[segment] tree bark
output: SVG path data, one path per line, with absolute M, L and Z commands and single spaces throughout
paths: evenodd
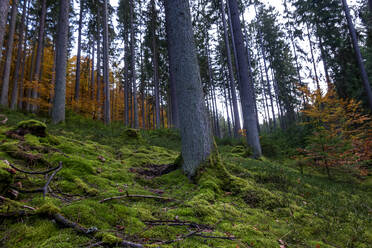
M 230 7 L 233 30 L 237 52 L 238 66 L 241 84 L 240 88 L 242 109 L 245 126 L 247 129 L 247 138 L 248 144 L 252 147 L 254 156 L 258 157 L 262 156 L 262 152 L 260 142 L 255 111 L 254 92 L 254 86 L 249 82 L 248 61 L 245 51 L 244 42 L 240 20 L 239 15 L 238 5 L 236 0 L 229 0 L 228 3 Z
M 95 95 L 94 96 L 95 92 L 95 77 L 94 73 L 95 67 L 94 69 L 95 65 L 94 66 L 95 62 L 95 42 L 93 38 L 92 44 L 93 42 L 92 47 L 92 54 L 91 71 L 91 100 L 93 100 Z
M 212 152 L 212 139 L 211 130 L 207 116 L 202 87 L 199 67 L 197 58 L 192 25 L 189 2 L 188 0 L 165 0 L 165 11 L 169 45 L 170 67 L 173 73 L 176 84 L 176 89 L 178 101 L 178 110 L 180 114 L 180 125 L 183 163 L 182 167 L 185 174 L 189 177 L 193 177 L 201 163 L 207 159 Z
M 13 77 L 13 86 L 11 102 L 10 107 L 13 111 L 17 108 L 18 96 L 19 86 L 18 88 L 19 82 L 19 71 L 21 66 L 22 58 L 22 57 L 25 52 L 23 49 L 23 42 L 25 34 L 24 30 L 26 18 L 27 6 L 29 2 L 28 0 L 24 0 L 23 6 L 22 13 L 21 21 L 19 25 L 19 34 L 18 47 L 16 59 L 16 64 Z M 27 29 L 26 27 L 26 31 L 27 33 Z
M 44 37 L 45 29 L 46 9 L 46 0 L 42 0 L 41 11 L 40 19 L 39 24 L 38 43 L 36 55 L 35 68 L 33 79 L 36 83 L 32 89 L 32 93 L 31 95 L 33 99 L 36 99 L 38 95 L 38 85 L 41 78 L 41 66 L 42 56 L 44 48 Z M 30 109 L 31 113 L 36 111 L 36 105 L 34 104 L 30 104 Z
M 12 3 L 11 18 L 9 30 L 9 35 L 6 54 L 3 79 L 2 90 L 1 94 L 0 103 L 3 106 L 8 107 L 9 105 L 8 97 L 9 93 L 9 82 L 11 66 L 12 58 L 13 47 L 15 30 L 16 26 L 17 12 L 17 0 L 13 0 Z
M 96 111 L 97 118 L 100 119 L 99 114 L 100 116 L 100 108 L 101 100 L 100 102 L 101 94 L 101 53 L 101 39 L 99 25 L 97 28 L 98 33 L 97 42 L 97 60 L 96 69 L 97 73 L 96 80 L 97 84 L 96 85 L 97 90 L 96 97 L 96 102 L 97 106 Z
M 69 20 L 69 9 L 70 7 L 69 0 L 60 0 L 60 9 L 59 13 L 58 26 L 56 46 L 56 73 L 55 92 L 53 102 L 52 116 L 52 120 L 53 124 L 65 121 L 65 109 L 66 87 L 66 75 L 67 53 L 68 40 Z
M 105 95 L 104 102 L 104 121 L 106 125 L 110 124 L 111 120 L 110 111 L 110 98 L 109 77 L 109 64 L 108 47 L 109 43 L 108 36 L 108 1 L 110 0 L 104 0 L 104 11 L 103 23 L 104 27 L 103 52 L 103 62 L 104 64 L 103 69 L 104 91 Z
M 354 49 L 358 63 L 360 69 L 361 75 L 361 76 L 365 90 L 370 109 L 372 112 L 372 92 L 368 77 L 363 60 L 359 46 L 355 29 L 354 25 L 352 21 L 349 8 L 346 0 L 342 0 L 346 17 L 350 33 L 351 38 L 353 43 Z
M 220 5 L 223 24 L 224 31 L 225 47 L 226 47 L 228 66 L 229 78 L 232 100 L 233 104 L 234 118 L 235 119 L 234 126 L 234 136 L 237 137 L 239 136 L 239 130 L 241 129 L 239 112 L 237 99 L 236 92 L 236 88 L 233 70 L 232 65 L 232 59 L 227 30 L 227 26 L 225 17 L 225 13 L 223 0 L 220 0 Z
M 139 129 L 138 111 L 137 94 L 136 73 L 136 57 L 135 50 L 136 42 L 135 37 L 134 16 L 135 5 L 134 4 L 134 0 L 131 0 L 130 12 L 131 16 L 131 67 L 131 78 L 133 89 L 133 114 L 134 128 Z
M 78 41 L 77 52 L 76 65 L 75 84 L 74 100 L 77 101 L 79 100 L 80 81 L 81 67 L 81 42 L 82 30 L 83 10 L 83 0 L 80 0 L 80 7 L 78 29 Z
M 9 0 L 0 0 L 0 50 L 2 50 L 3 44 L 4 36 L 6 32 L 6 26 L 8 14 L 9 8 Z M 1 51 L 0 54 L 0 60 L 1 62 L 2 55 Z

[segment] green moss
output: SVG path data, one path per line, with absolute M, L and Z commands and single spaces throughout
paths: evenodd
M 39 208 L 38 208 L 37 212 L 38 214 L 51 216 L 55 214 L 60 212 L 60 208 L 57 207 L 57 206 L 50 202 L 48 202 L 44 204 Z
M 125 136 L 129 138 L 137 139 L 141 139 L 142 138 L 141 135 L 140 131 L 138 129 L 128 128 L 124 131 Z
M 31 119 L 31 120 L 22 121 L 18 123 L 17 128 L 20 128 L 28 130 L 30 133 L 36 136 L 41 137 L 45 137 L 46 135 L 46 128 L 47 128 L 46 124 L 40 121 Z
M 0 193 L 4 193 L 14 181 L 14 177 L 15 177 L 14 173 L 11 173 L 12 168 L 5 163 L 5 162 L 0 160 Z
M 101 240 L 106 244 L 113 245 L 118 244 L 123 240 L 109 233 L 103 232 L 98 232 L 95 236 L 96 238 Z
M 30 145 L 39 146 L 41 145 L 38 137 L 35 136 L 31 134 L 26 134 L 24 137 L 26 142 Z
M 85 183 L 79 178 L 75 178 L 74 181 L 77 187 L 84 191 L 87 194 L 93 196 L 98 195 L 98 190 L 94 188 L 89 186 Z

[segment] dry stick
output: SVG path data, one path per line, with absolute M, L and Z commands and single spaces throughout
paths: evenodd
M 195 223 L 193 222 L 186 222 L 174 220 L 164 220 L 166 221 L 160 220 L 156 220 L 158 221 L 144 221 L 144 223 L 155 226 L 163 225 L 174 226 L 189 226 L 195 228 L 199 228 L 199 229 L 203 228 L 206 229 L 210 229 L 211 227 L 207 225 Z
M 219 239 L 232 240 L 236 240 L 236 238 L 235 237 L 219 236 L 212 236 L 204 235 L 200 233 L 196 233 L 195 236 L 198 236 L 204 238 L 215 239 Z
M 26 171 L 18 168 L 16 167 L 8 161 L 8 165 L 14 169 L 15 170 L 26 174 L 35 175 L 44 175 L 56 170 L 60 168 L 61 165 L 58 165 L 57 167 L 47 170 L 48 171 L 36 172 Z
M 21 205 L 21 207 L 34 211 L 36 210 L 36 209 L 30 206 L 25 205 Z M 12 202 L 12 200 L 8 198 L 1 196 L 0 195 L 0 200 L 5 201 L 7 201 Z
M 124 195 L 120 196 L 117 196 L 104 199 L 99 202 L 102 203 L 113 200 L 128 198 L 141 198 L 156 199 L 166 201 L 178 201 L 178 200 L 170 198 L 156 196 L 148 195 Z

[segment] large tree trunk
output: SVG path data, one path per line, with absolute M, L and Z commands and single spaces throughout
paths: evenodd
M 97 84 L 96 85 L 97 90 L 96 97 L 96 105 L 97 103 L 96 109 L 96 113 L 97 119 L 100 119 L 100 108 L 101 100 L 100 102 L 101 94 L 101 39 L 99 25 L 97 28 L 98 33 L 97 42 L 97 60 L 96 69 L 97 73 L 96 80 Z
M 135 37 L 134 16 L 134 10 L 135 6 L 134 4 L 134 0 L 131 0 L 130 12 L 131 16 L 131 67 L 131 78 L 133 89 L 133 114 L 134 128 L 139 129 L 138 110 L 137 95 L 136 74 L 136 57 L 135 50 L 136 42 Z
M 81 42 L 82 30 L 83 10 L 83 0 L 80 0 L 80 7 L 78 33 L 78 38 L 77 55 L 76 64 L 75 85 L 74 100 L 77 101 L 79 100 L 80 80 L 81 68 Z
M 242 109 L 245 126 L 247 129 L 247 138 L 248 144 L 252 147 L 254 156 L 259 158 L 262 154 L 258 131 L 255 111 L 254 92 L 254 86 L 249 82 L 248 61 L 245 51 L 244 42 L 242 31 L 241 22 L 240 24 L 238 5 L 236 0 L 229 0 L 228 3 L 230 7 L 233 30 L 236 45 L 238 62 L 238 66 L 241 84 L 240 89 Z
M 366 93 L 370 109 L 371 111 L 372 109 L 372 92 L 368 77 L 363 60 L 359 46 L 355 29 L 354 25 L 352 21 L 349 8 L 346 0 L 342 0 L 346 17 L 347 19 L 349 29 L 351 38 L 353 43 L 354 49 L 358 63 L 360 70 L 363 83 Z
M 8 15 L 9 7 L 9 0 L 0 0 L 0 51 L 1 51 L 3 46 L 3 42 L 4 36 L 6 32 L 6 24 Z M 2 57 L 2 52 L 0 52 L 0 62 Z
M 159 89 L 159 75 L 158 54 L 158 47 L 156 37 L 156 21 L 157 15 L 156 11 L 155 2 L 154 0 L 151 0 L 151 10 L 152 32 L 152 45 L 153 59 L 154 73 L 155 103 L 155 124 L 156 128 L 160 128 L 160 108 Z
M 32 99 L 36 99 L 38 95 L 38 85 L 41 78 L 41 66 L 42 56 L 44 48 L 44 37 L 45 29 L 46 9 L 46 0 L 42 0 L 41 7 L 41 14 L 39 24 L 38 43 L 36 55 L 35 68 L 33 79 L 36 83 L 32 89 Z M 30 111 L 35 113 L 36 109 L 36 105 L 32 104 L 30 106 Z
M 69 9 L 70 7 L 69 0 L 60 0 L 60 9 L 59 13 L 58 26 L 56 46 L 56 72 L 55 93 L 53 101 L 52 118 L 52 122 L 54 123 L 65 122 L 65 109 L 66 87 L 66 75 L 67 53 L 68 38 L 69 22 Z
M 109 42 L 108 37 L 108 1 L 110 0 L 104 0 L 104 11 L 103 23 L 104 27 L 103 52 L 103 62 L 104 64 L 103 69 L 104 91 L 105 95 L 104 102 L 104 121 L 106 125 L 110 124 L 111 120 L 110 111 L 110 98 L 109 77 L 109 65 L 108 46 Z
M 23 49 L 23 42 L 25 33 L 24 30 L 26 17 L 27 7 L 28 0 L 24 0 L 21 21 L 19 25 L 19 34 L 18 47 L 16 59 L 16 64 L 13 77 L 13 86 L 11 102 L 10 107 L 13 111 L 17 108 L 18 96 L 19 74 L 20 66 L 21 68 L 22 57 L 25 52 Z M 26 31 L 27 33 L 27 28 Z
M 124 39 L 125 44 L 124 45 L 124 53 L 125 51 L 124 58 L 124 104 L 124 120 L 125 126 L 129 126 L 129 74 L 129 48 L 130 50 L 128 43 L 129 42 L 128 33 L 126 33 Z
M 219 0 L 221 1 L 220 5 L 223 24 L 224 32 L 225 45 L 227 54 L 228 67 L 229 77 L 230 86 L 232 98 L 234 115 L 235 120 L 234 125 L 234 136 L 237 137 L 239 136 L 239 130 L 241 129 L 240 122 L 240 118 L 237 99 L 236 92 L 236 88 L 233 70 L 232 65 L 232 59 L 227 29 L 227 25 L 226 23 L 224 5 L 223 0 Z
M 212 152 L 213 145 L 211 131 L 206 112 L 200 74 L 195 45 L 189 4 L 189 0 L 165 0 L 165 8 L 169 47 L 170 65 L 176 84 L 176 90 L 178 102 L 178 109 L 180 114 L 180 126 L 182 146 L 183 166 L 183 170 L 187 176 L 193 177 L 201 163 L 207 159 Z
M 9 30 L 8 47 L 7 45 L 6 57 L 3 78 L 2 91 L 1 93 L 0 104 L 7 107 L 9 106 L 8 98 L 9 92 L 9 82 L 11 66 L 12 58 L 13 47 L 15 30 L 16 26 L 17 8 L 17 0 L 13 0 L 12 4 L 11 17 L 10 25 Z

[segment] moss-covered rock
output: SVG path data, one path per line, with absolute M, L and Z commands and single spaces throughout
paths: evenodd
M 124 132 L 125 136 L 129 138 L 137 139 L 141 139 L 142 137 L 140 131 L 141 130 L 131 128 L 127 128 Z
M 8 165 L 3 161 L 0 160 L 0 192 L 1 194 L 5 192 L 14 181 L 15 173 L 15 171 Z
M 38 137 L 46 137 L 47 133 L 46 132 L 46 128 L 47 128 L 46 124 L 40 121 L 31 119 L 31 120 L 22 121 L 18 123 L 17 128 L 18 129 L 23 129 L 26 135 L 27 131 L 33 135 L 37 136 Z

